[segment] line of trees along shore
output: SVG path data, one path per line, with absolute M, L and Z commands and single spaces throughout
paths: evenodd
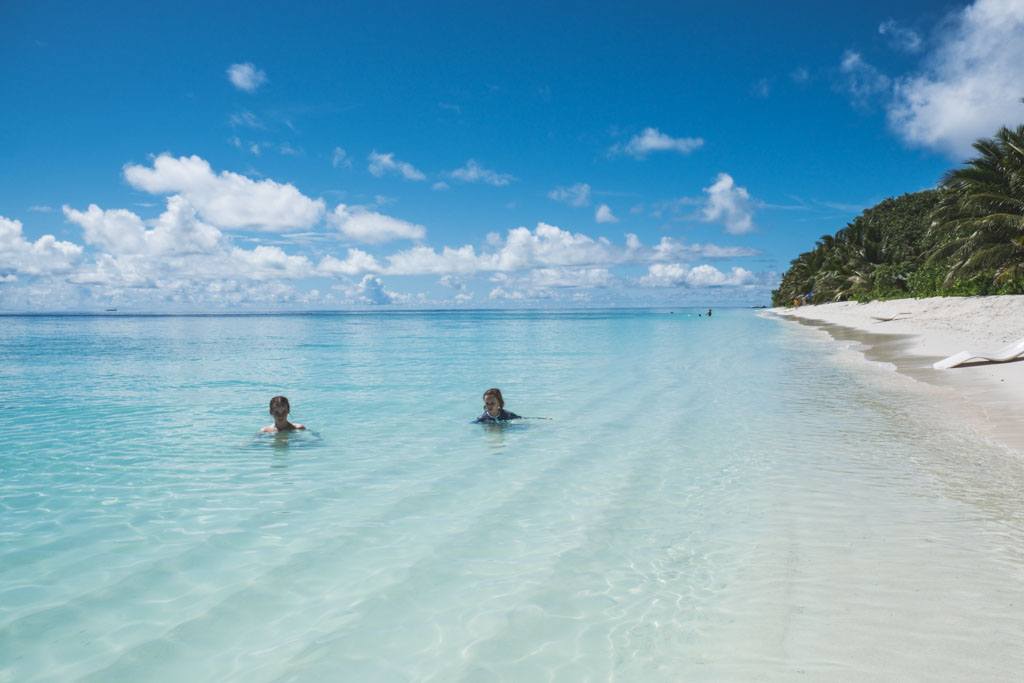
M 798 255 L 782 278 L 779 287 L 771 293 L 773 306 L 853 300 L 862 301 L 910 297 L 1024 294 L 1024 124 L 1015 129 L 1003 128 L 992 138 L 979 140 L 973 145 L 979 154 L 961 167 L 947 172 L 936 189 L 902 195 L 869 208 L 834 235 L 823 235 L 812 250 Z

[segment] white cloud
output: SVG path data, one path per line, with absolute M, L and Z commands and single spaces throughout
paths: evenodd
M 1024 88 L 1024 3 L 1018 0 L 979 0 L 953 15 L 944 34 L 936 42 L 936 49 L 925 57 L 926 68 L 918 74 L 897 79 L 894 99 L 888 109 L 888 120 L 893 130 L 909 144 L 942 151 L 958 159 L 971 154 L 971 145 L 976 139 L 993 135 L 1002 126 L 1017 126 L 1024 118 L 1024 106 L 1020 102 Z
M 922 48 L 923 42 L 921 38 L 914 30 L 900 26 L 893 18 L 879 24 L 878 31 L 879 34 L 887 37 L 891 46 L 896 49 L 910 53 L 916 53 Z
M 222 235 L 218 229 L 199 220 L 193 207 L 182 196 L 176 195 L 167 199 L 167 208 L 161 216 L 150 222 L 152 229 L 147 230 L 146 225 L 139 216 L 128 210 L 118 209 L 104 211 L 92 203 L 84 213 L 67 206 L 63 208 L 66 219 L 83 227 L 85 242 L 99 246 L 113 254 L 145 254 L 153 256 L 180 254 L 209 253 L 220 246 Z
M 578 207 L 587 206 L 590 202 L 591 186 L 586 183 L 577 183 L 568 187 L 559 186 L 549 192 L 547 196 L 553 200 L 563 202 L 571 206 Z
M 125 165 L 124 177 L 132 187 L 154 194 L 179 193 L 195 208 L 204 220 L 222 229 L 237 229 L 246 228 L 265 231 L 278 231 L 310 227 L 319 221 L 325 210 L 323 199 L 311 200 L 290 184 L 281 184 L 269 179 L 255 181 L 245 176 L 227 171 L 215 175 L 208 162 L 197 156 L 175 158 L 167 154 L 162 154 L 154 160 L 152 168 L 139 165 Z
M 505 239 L 495 234 L 487 239 L 490 250 L 478 254 L 472 244 L 456 248 L 445 246 L 439 252 L 427 246 L 419 246 L 387 256 L 388 265 L 383 272 L 395 275 L 450 274 L 470 274 L 478 272 L 509 272 L 540 267 L 573 266 L 620 263 L 626 259 L 626 254 L 604 238 L 595 239 L 580 233 L 572 233 L 544 223 L 539 223 L 534 231 L 524 227 L 510 229 Z
M 278 247 L 261 245 L 251 250 L 246 250 L 239 248 L 233 248 L 230 253 L 231 259 L 237 264 L 243 266 L 244 275 L 248 278 L 258 280 L 284 278 L 300 278 L 314 275 L 314 269 L 306 256 L 289 255 Z
M 800 84 L 807 83 L 810 79 L 811 75 L 808 69 L 803 66 L 799 66 L 790 73 L 790 77 L 793 82 Z
M 844 75 L 843 87 L 851 97 L 854 103 L 859 106 L 867 106 L 875 97 L 889 92 L 892 86 L 892 80 L 886 75 L 864 60 L 861 54 L 855 51 L 847 50 L 843 55 L 840 65 L 840 73 Z
M 36 276 L 70 271 L 82 252 L 82 247 L 69 242 L 59 241 L 52 235 L 45 235 L 32 242 L 26 240 L 23 234 L 21 221 L 0 216 L 0 273 L 10 282 L 15 281 L 9 278 L 16 273 Z
M 757 250 L 745 247 L 722 247 L 711 243 L 703 244 L 698 243 L 690 244 L 683 244 L 667 236 L 661 238 L 659 244 L 655 246 L 651 254 L 646 258 L 653 261 L 664 261 L 693 258 L 738 258 L 755 256 L 759 253 Z M 638 239 L 635 248 L 640 248 Z
M 645 158 L 650 152 L 673 151 L 682 154 L 687 154 L 701 147 L 704 143 L 703 139 L 698 137 L 674 138 L 652 127 L 647 127 L 640 134 L 631 138 L 625 146 L 617 145 L 610 150 L 612 154 L 624 153 L 639 159 Z
M 764 99 L 770 97 L 772 84 L 770 79 L 762 77 L 751 87 L 751 93 L 755 96 Z
M 382 269 L 375 257 L 361 250 L 350 248 L 344 261 L 330 255 L 324 257 L 317 267 L 318 273 L 328 276 L 343 275 L 352 276 L 364 273 L 380 272 Z
M 152 262 L 140 255 L 130 255 L 114 256 L 110 254 L 99 254 L 92 265 L 81 269 L 71 275 L 68 280 L 75 284 L 112 288 L 153 288 L 157 286 L 154 277 L 158 271 Z
M 617 223 L 619 220 L 613 213 L 610 207 L 606 204 L 601 204 L 597 209 L 595 213 L 595 221 L 600 224 L 609 223 Z
M 230 114 L 229 124 L 234 127 L 245 127 L 259 130 L 265 128 L 264 124 L 256 115 L 249 111 L 243 111 Z
M 445 275 L 438 280 L 438 284 L 444 287 L 461 291 L 466 290 L 466 284 L 461 278 L 451 275 Z
M 365 243 L 381 243 L 398 239 L 420 240 L 426 236 L 426 229 L 422 226 L 369 210 L 364 207 L 339 204 L 328 217 L 328 222 L 338 228 L 341 233 L 350 238 Z
M 499 173 L 485 168 L 481 166 L 473 159 L 469 159 L 463 167 L 454 170 L 450 173 L 451 177 L 467 183 L 481 182 L 498 187 L 506 186 L 511 182 L 515 180 L 514 176 L 504 173 Z
M 506 239 L 498 252 L 484 257 L 490 269 L 507 271 L 536 266 L 557 266 L 608 263 L 619 258 L 612 244 L 605 238 L 594 239 L 581 233 L 574 233 L 540 222 L 532 233 L 527 227 L 519 227 L 508 231 Z
M 339 147 L 335 147 L 332 154 L 332 166 L 335 168 L 343 167 L 348 168 L 352 168 L 352 162 L 343 148 Z
M 564 298 L 557 290 L 585 290 L 610 287 L 616 283 L 617 279 L 608 269 L 599 267 L 575 268 L 539 268 L 519 274 L 496 273 L 489 279 L 497 286 L 488 294 L 491 300 L 528 300 Z
M 408 300 L 407 296 L 398 293 L 387 289 L 380 278 L 373 275 L 366 275 L 355 289 L 356 298 L 364 303 L 375 305 L 385 305 L 395 303 L 402 303 Z
M 516 291 L 509 291 L 502 287 L 495 287 L 489 294 L 489 299 L 497 301 L 503 300 L 510 301 L 521 300 L 525 298 L 525 296 L 522 292 Z
M 388 173 L 396 173 L 408 180 L 417 181 L 422 181 L 427 178 L 424 174 L 409 163 L 396 160 L 393 153 L 378 153 L 374 150 L 368 157 L 369 162 L 368 169 L 371 174 L 378 178 L 383 176 Z
M 679 286 L 702 287 L 740 286 L 755 283 L 755 277 L 753 273 L 740 267 L 733 267 L 728 275 L 712 266 L 705 264 L 690 268 L 678 263 L 661 264 L 657 263 L 649 266 L 647 275 L 639 279 L 641 285 L 651 287 L 675 287 Z
M 46 205 L 31 205 L 28 210 L 35 213 L 51 213 L 54 211 L 53 207 Z
M 751 199 L 746 188 L 736 186 L 732 177 L 726 173 L 719 173 L 714 184 L 702 190 L 709 196 L 702 212 L 705 221 L 719 221 L 723 223 L 728 233 L 735 234 L 743 234 L 749 232 L 753 229 L 753 212 Z
M 227 74 L 230 81 L 235 87 L 246 92 L 252 93 L 256 91 L 267 79 L 265 72 L 256 68 L 253 63 L 242 63 L 232 64 L 227 70 Z
M 607 287 L 614 282 L 615 278 L 607 268 L 591 267 L 589 268 L 542 268 L 529 271 L 527 278 L 528 284 L 534 288 L 540 288 Z
M 472 245 L 466 245 L 458 248 L 444 246 L 440 252 L 426 246 L 417 246 L 407 250 L 398 252 L 387 257 L 388 265 L 385 269 L 386 273 L 396 275 L 442 275 L 455 273 L 472 274 L 484 268 Z
M 385 258 L 387 265 L 378 272 L 390 275 L 441 275 L 454 274 L 469 275 L 480 272 L 508 273 L 546 268 L 609 266 L 627 263 L 660 261 L 685 258 L 738 258 L 756 255 L 757 250 L 741 247 L 722 247 L 712 244 L 682 244 L 666 236 L 655 248 L 646 248 L 634 234 L 627 235 L 625 247 L 615 245 L 605 238 L 595 238 L 579 233 L 574 233 L 540 222 L 533 231 L 525 227 L 510 229 L 504 239 L 495 233 L 488 236 L 487 247 L 480 253 L 471 245 L 454 248 L 446 245 L 438 251 L 422 244 L 390 255 Z
M 441 191 L 448 190 L 450 186 L 446 182 L 442 181 L 438 181 L 432 184 L 431 189 L 435 191 Z

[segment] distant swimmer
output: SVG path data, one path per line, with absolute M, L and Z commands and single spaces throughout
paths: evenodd
M 504 409 L 504 401 L 500 389 L 496 388 L 491 388 L 484 392 L 483 396 L 485 412 L 474 421 L 477 423 L 494 423 L 522 418 L 518 415 Z
M 290 405 L 288 399 L 284 396 L 275 396 L 270 401 L 269 408 L 269 412 L 274 418 L 274 424 L 262 428 L 260 433 L 275 433 L 306 429 L 304 425 L 290 422 L 287 418 L 290 411 Z
M 712 309 L 709 308 L 707 312 L 707 317 L 712 317 Z

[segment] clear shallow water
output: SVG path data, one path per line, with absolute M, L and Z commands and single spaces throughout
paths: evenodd
M 0 681 L 627 680 L 754 678 L 1014 678 L 1024 665 L 1024 469 L 1016 456 L 959 431 L 949 417 L 931 414 L 925 397 L 885 382 L 881 375 L 829 362 L 832 346 L 815 332 L 739 310 L 719 310 L 711 320 L 680 311 L 486 312 L 167 318 L 3 318 L 0 333 Z M 551 417 L 497 429 L 472 424 L 488 386 L 500 386 L 515 413 Z M 270 395 L 284 392 L 311 433 L 257 437 Z

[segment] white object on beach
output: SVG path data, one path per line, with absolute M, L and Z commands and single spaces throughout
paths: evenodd
M 993 354 L 988 354 L 976 353 L 969 351 L 963 351 L 948 357 L 933 364 L 933 369 L 950 369 L 971 360 L 984 360 L 992 362 L 1005 362 L 1020 358 L 1024 355 L 1024 337 L 1015 343 L 1008 346 Z

